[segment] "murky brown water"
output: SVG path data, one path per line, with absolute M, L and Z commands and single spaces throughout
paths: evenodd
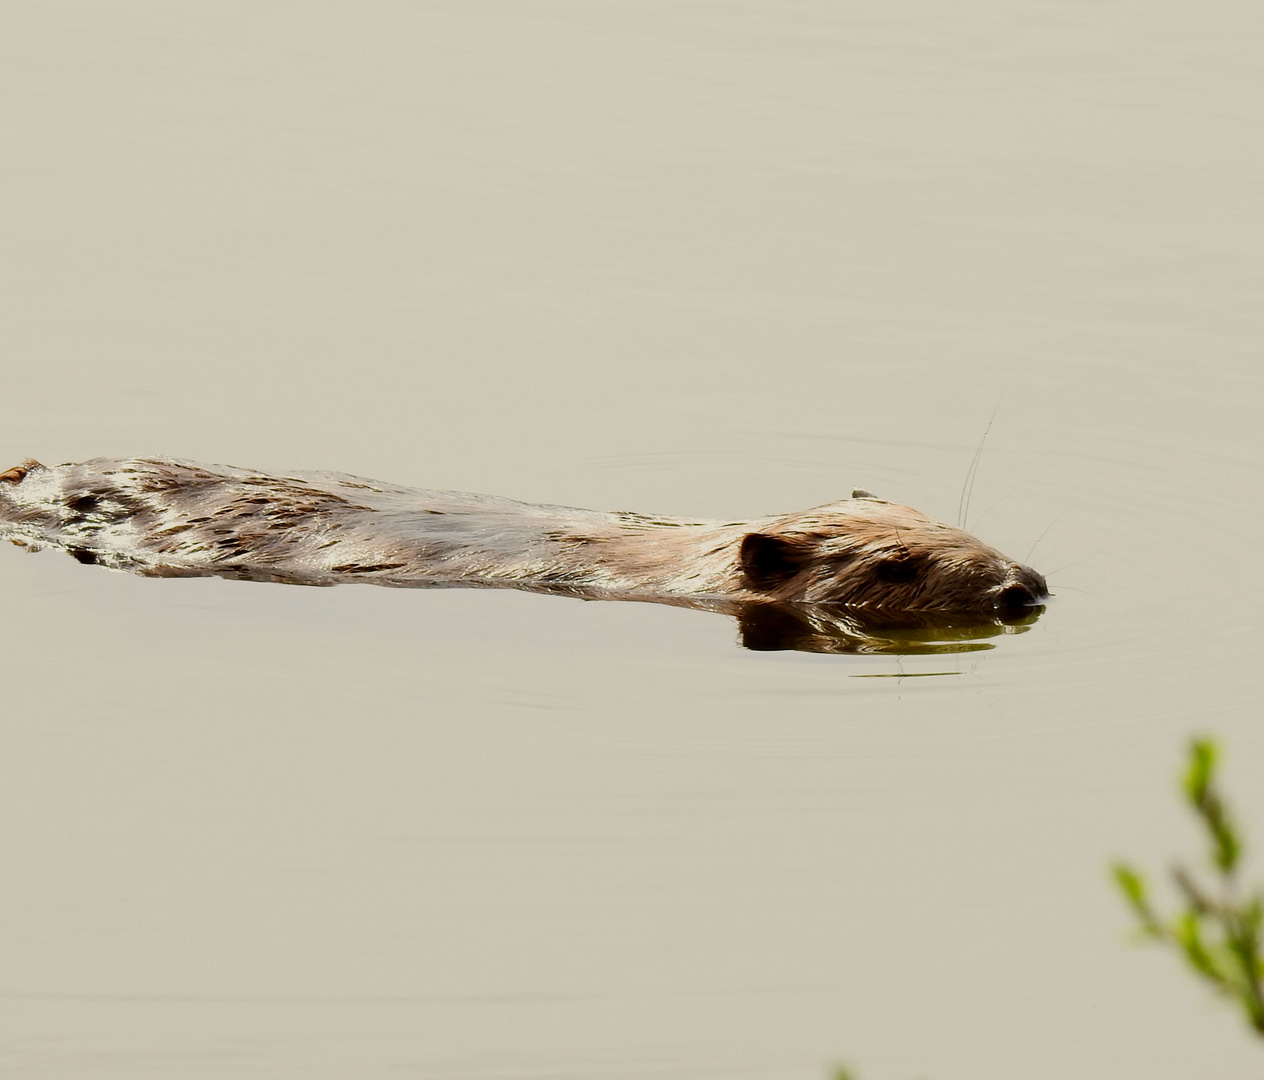
M 496 593 L 332 590 L 127 578 L 55 556 L 0 552 L 6 667 L 0 841 L 0 1071 L 11 1077 L 821 1078 L 831 1060 L 857 1062 L 867 1080 L 1255 1075 L 1259 1047 L 1164 955 L 1125 947 L 1126 920 L 1102 869 L 1118 853 L 1153 865 L 1194 844 L 1171 783 L 1187 734 L 1209 729 L 1227 745 L 1227 783 L 1264 846 L 1264 731 L 1258 705 L 1261 498 L 1262 113 L 1258 5 L 901 5 L 851 11 L 820 3 L 261 4 L 80 3 L 0 4 L 5 419 L 1 463 L 152 452 L 275 469 L 318 468 L 580 506 L 720 517 L 808 507 L 862 486 L 953 521 L 966 469 L 994 410 L 969 524 L 986 541 L 1048 573 L 1057 601 L 1036 627 L 981 654 L 844 657 L 744 652 L 728 619 L 702 613 Z

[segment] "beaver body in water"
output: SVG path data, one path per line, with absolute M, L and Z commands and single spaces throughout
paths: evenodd
M 833 605 L 858 616 L 968 616 L 1014 622 L 1038 610 L 1048 591 L 1043 577 L 961 530 L 857 489 L 850 498 L 794 513 L 727 522 L 663 518 L 628 512 L 598 512 L 463 493 L 413 489 L 335 473 L 297 473 L 284 476 L 163 458 L 104 459 L 47 467 L 30 460 L 0 475 L 0 536 L 29 548 L 63 548 L 80 561 L 149 576 L 207 576 L 320 586 L 356 582 L 401 587 L 451 586 L 505 587 L 597 599 L 645 600 L 722 610 L 753 604 Z

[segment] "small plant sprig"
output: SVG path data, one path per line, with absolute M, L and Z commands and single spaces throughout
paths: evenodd
M 1183 785 L 1187 801 L 1207 831 L 1216 880 L 1210 888 L 1201 884 L 1185 866 L 1177 864 L 1171 874 L 1184 903 L 1183 910 L 1165 919 L 1152 906 L 1146 881 L 1138 871 L 1122 861 L 1111 866 L 1114 879 L 1137 918 L 1144 937 L 1174 946 L 1197 975 L 1240 1004 L 1252 1028 L 1264 1037 L 1264 957 L 1261 953 L 1261 932 L 1264 921 L 1264 892 L 1242 893 L 1237 874 L 1243 852 L 1242 841 L 1216 785 L 1217 745 L 1208 738 L 1193 739 Z

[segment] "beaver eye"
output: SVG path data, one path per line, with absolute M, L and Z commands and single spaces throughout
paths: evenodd
M 880 562 L 876 569 L 876 575 L 881 581 L 892 584 L 902 584 L 912 581 L 918 574 L 922 568 L 922 560 L 912 557 L 887 558 Z

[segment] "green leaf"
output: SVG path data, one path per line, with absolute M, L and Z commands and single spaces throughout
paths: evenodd
M 1264 927 L 1264 894 L 1257 893 L 1248 900 L 1243 903 L 1241 914 L 1243 925 L 1248 936 L 1253 940 L 1258 943 L 1262 927 Z
M 1208 789 L 1213 779 L 1217 755 L 1216 744 L 1210 738 L 1197 738 L 1191 742 L 1189 766 L 1184 779 L 1184 787 L 1189 800 L 1196 808 L 1201 809 L 1205 803 Z
M 1145 880 L 1139 873 L 1126 863 L 1118 862 L 1111 865 L 1112 875 L 1125 899 L 1147 932 L 1153 934 L 1161 933 L 1155 914 L 1149 904 Z
M 1217 866 L 1227 874 L 1233 871 L 1242 854 L 1242 846 L 1231 823 L 1221 809 L 1209 822 L 1214 842 L 1214 859 Z
M 1198 916 L 1191 911 L 1182 915 L 1173 928 L 1173 932 L 1191 966 L 1206 977 L 1217 983 L 1222 985 L 1227 981 L 1226 976 L 1219 968 L 1203 941 Z
M 1127 864 L 1121 862 L 1112 864 L 1111 871 L 1117 883 L 1131 905 L 1138 908 L 1146 908 L 1146 901 L 1145 884 L 1140 874 Z
M 1260 931 L 1264 926 L 1264 895 L 1257 894 L 1244 902 L 1239 913 L 1241 920 L 1241 935 L 1255 952 L 1255 973 L 1264 973 L 1264 955 L 1259 955 L 1260 939 Z

